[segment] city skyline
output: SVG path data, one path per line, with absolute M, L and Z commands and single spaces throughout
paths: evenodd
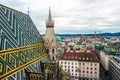
M 51 9 L 52 17 L 55 22 L 55 30 L 56 34 L 63 33 L 63 34 L 75 33 L 81 34 L 90 33 L 94 33 L 94 31 L 109 32 L 120 32 L 120 22 L 119 24 L 120 18 L 120 10 L 119 12 L 120 7 L 119 5 L 120 1 L 118 0 L 68 0 L 35 0 L 21 0 L 13 1 L 15 0 L 8 1 L 10 0 L 3 0 L 5 1 L 0 1 L 0 4 L 13 8 L 24 13 L 28 14 L 28 6 L 29 8 L 29 14 L 35 24 L 37 28 L 41 34 L 44 34 L 45 32 L 46 27 L 45 22 L 47 20 L 49 7 L 50 5 Z

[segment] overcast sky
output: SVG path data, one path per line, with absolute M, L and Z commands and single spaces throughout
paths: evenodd
M 55 32 L 58 33 L 94 33 L 94 31 L 100 32 L 98 31 L 105 32 L 120 32 L 120 0 L 0 0 L 0 4 L 7 6 L 27 14 L 28 7 L 30 8 L 30 12 L 29 14 L 31 17 L 37 28 L 41 34 L 44 34 L 46 29 L 45 22 L 48 16 L 49 5 L 51 7 L 52 17 L 52 18 L 55 22 Z

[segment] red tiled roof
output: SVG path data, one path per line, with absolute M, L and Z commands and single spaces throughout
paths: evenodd
M 94 62 L 99 62 L 99 60 L 96 55 L 95 53 L 91 53 L 81 52 L 67 52 L 63 53 L 60 57 L 59 60 L 76 60 L 81 61 Z

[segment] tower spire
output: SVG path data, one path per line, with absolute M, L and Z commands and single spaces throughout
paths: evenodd
M 51 10 L 49 6 L 49 15 L 48 20 L 52 20 L 51 15 Z
M 48 19 L 46 21 L 46 27 L 54 27 L 54 21 L 52 20 L 51 11 L 50 7 L 49 6 L 49 10 Z
M 46 21 L 46 31 L 44 39 L 45 41 L 45 47 L 46 47 L 49 54 L 51 60 L 54 61 L 58 58 L 57 57 L 58 52 L 56 51 L 58 51 L 56 47 L 57 45 L 55 33 L 54 28 L 54 20 L 52 20 L 51 11 L 50 6 L 49 8 L 48 19 Z

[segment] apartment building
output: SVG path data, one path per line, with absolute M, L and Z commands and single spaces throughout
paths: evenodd
M 96 53 L 86 52 L 66 52 L 62 54 L 59 59 L 59 66 L 60 66 L 62 67 L 64 71 L 69 72 L 71 76 L 71 79 L 76 80 L 99 80 L 99 73 L 100 75 L 99 68 L 99 60 L 95 54 Z

